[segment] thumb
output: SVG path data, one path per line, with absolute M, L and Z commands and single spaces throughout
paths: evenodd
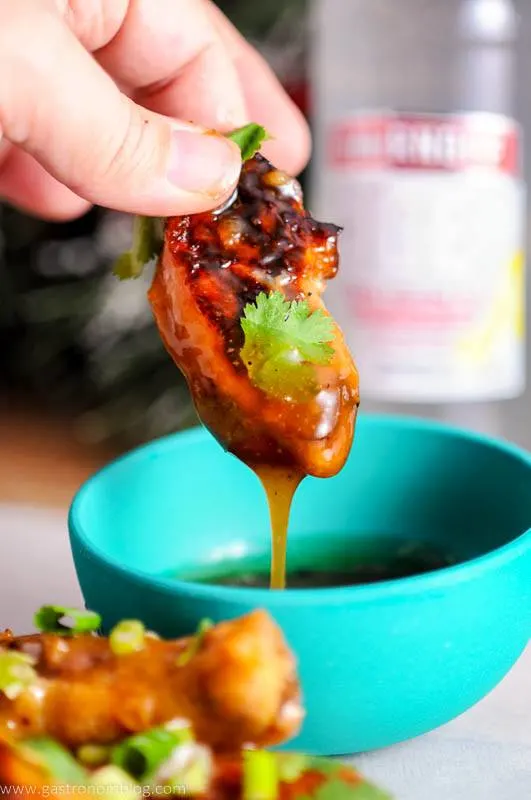
M 126 97 L 83 47 L 58 16 L 42 10 L 37 21 L 34 16 L 27 22 L 12 10 L 0 33 L 0 72 L 12 78 L 0 83 L 0 130 L 6 138 L 32 155 L 51 175 L 90 202 L 131 213 L 166 216 L 203 211 L 213 208 L 229 196 L 237 182 L 241 166 L 241 155 L 237 146 L 223 136 L 215 135 L 195 126 L 148 111 Z

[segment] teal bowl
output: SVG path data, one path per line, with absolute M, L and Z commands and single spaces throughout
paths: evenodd
M 189 634 L 204 616 L 217 621 L 238 616 L 258 607 L 267 609 L 279 623 L 298 658 L 307 715 L 300 736 L 288 745 L 316 754 L 337 755 L 384 747 L 420 735 L 456 717 L 485 696 L 507 673 L 527 645 L 531 630 L 531 456 L 505 443 L 410 418 L 360 417 L 355 444 L 346 466 L 338 476 L 329 480 L 307 479 L 296 494 L 290 527 L 288 563 L 304 567 L 363 560 L 375 541 L 403 556 L 404 548 L 449 554 L 454 563 L 421 574 L 355 586 L 289 589 L 283 592 L 207 584 L 199 576 L 243 568 L 269 560 L 269 532 L 266 502 L 259 481 L 243 464 L 224 452 L 206 430 L 196 429 L 155 441 L 111 463 L 82 486 L 71 506 L 69 525 L 74 562 L 87 606 L 101 612 L 107 629 L 122 617 L 139 618 L 166 637 Z

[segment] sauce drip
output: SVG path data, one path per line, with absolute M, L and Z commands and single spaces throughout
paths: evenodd
M 270 589 L 286 589 L 286 560 L 288 527 L 292 501 L 296 490 L 304 476 L 292 469 L 262 467 L 255 470 L 263 485 L 269 506 L 271 526 L 271 554 Z

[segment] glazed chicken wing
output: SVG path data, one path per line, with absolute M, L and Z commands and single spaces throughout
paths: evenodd
M 330 320 L 330 358 L 306 366 L 312 371 L 312 382 L 306 386 L 308 373 L 301 370 L 301 382 L 294 386 L 279 382 L 280 392 L 267 392 L 256 378 L 256 364 L 244 357 L 244 332 L 241 319 L 247 305 L 257 303 L 260 294 L 278 293 L 288 301 L 304 302 L 309 312 L 326 313 L 321 297 L 327 281 L 335 276 L 338 265 L 337 241 L 339 230 L 336 226 L 317 222 L 304 210 L 300 187 L 295 180 L 277 170 L 259 153 L 243 164 L 236 198 L 223 210 L 167 220 L 165 228 L 164 245 L 149 297 L 164 344 L 187 379 L 200 418 L 225 448 L 255 469 L 262 465 L 287 467 L 301 474 L 329 477 L 341 469 L 350 450 L 359 398 L 357 372 L 339 328 Z M 285 357 L 304 366 L 305 357 L 295 343 Z M 274 361 L 265 365 L 274 379 Z
M 68 800 L 96 794 L 111 800 L 136 800 L 140 797 L 185 796 L 205 800 L 320 800 L 391 800 L 351 768 L 332 760 L 297 753 L 269 752 L 262 745 L 282 742 L 298 731 L 302 713 L 294 661 L 279 629 L 266 613 L 259 610 L 239 619 L 213 626 L 203 623 L 194 637 L 166 642 L 147 632 L 139 621 L 124 620 L 116 625 L 107 638 L 92 635 L 101 621 L 96 613 L 46 605 L 35 616 L 36 626 L 51 632 L 19 637 L 8 631 L 0 635 L 0 795 L 23 798 L 61 796 Z M 73 627 L 64 624 L 71 618 Z
M 247 616 L 212 627 L 201 636 L 200 645 L 191 657 L 183 657 L 195 640 L 165 641 L 146 637 L 144 649 L 125 655 L 115 655 L 107 638 L 87 636 L 66 637 L 53 634 L 41 634 L 17 638 L 5 633 L 0 644 L 0 649 L 13 649 L 35 655 L 38 680 L 26 687 L 12 699 L 0 693 L 0 734 L 21 737 L 47 734 L 68 746 L 112 742 L 129 733 L 141 731 L 174 718 L 184 718 L 189 721 L 199 740 L 219 749 L 233 750 L 248 742 L 261 746 L 281 742 L 298 732 L 302 716 L 295 661 L 278 627 L 265 612 L 255 611 Z

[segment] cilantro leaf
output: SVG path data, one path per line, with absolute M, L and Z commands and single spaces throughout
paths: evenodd
M 314 366 L 328 364 L 335 353 L 329 343 L 334 339 L 334 322 L 321 308 L 312 312 L 307 301 L 288 301 L 279 291 L 269 295 L 261 292 L 254 302 L 245 306 L 241 324 L 245 337 L 240 356 L 247 369 L 252 382 L 268 394 L 279 397 L 302 400 L 316 390 Z
M 97 631 L 101 624 L 101 616 L 96 612 L 55 605 L 45 605 L 40 608 L 34 616 L 34 623 L 36 628 L 40 631 L 46 633 L 72 634 L 77 633 L 91 633 Z M 64 622 L 67 619 L 71 620 L 71 625 Z
M 255 123 L 250 123 L 230 133 L 227 137 L 236 143 L 240 148 L 242 155 L 242 161 L 246 161 L 254 156 L 256 152 L 260 150 L 262 143 L 272 138 L 262 126 Z
M 252 371 L 252 381 L 269 394 L 281 398 L 291 398 L 295 401 L 302 402 L 314 393 L 316 389 L 315 371 L 312 365 L 296 360 L 296 351 L 287 350 L 268 359 Z
M 140 277 L 146 265 L 159 256 L 163 240 L 163 225 L 161 219 L 142 216 L 135 216 L 133 224 L 133 241 L 131 250 L 124 253 L 116 260 L 113 269 L 115 276 L 122 280 Z

